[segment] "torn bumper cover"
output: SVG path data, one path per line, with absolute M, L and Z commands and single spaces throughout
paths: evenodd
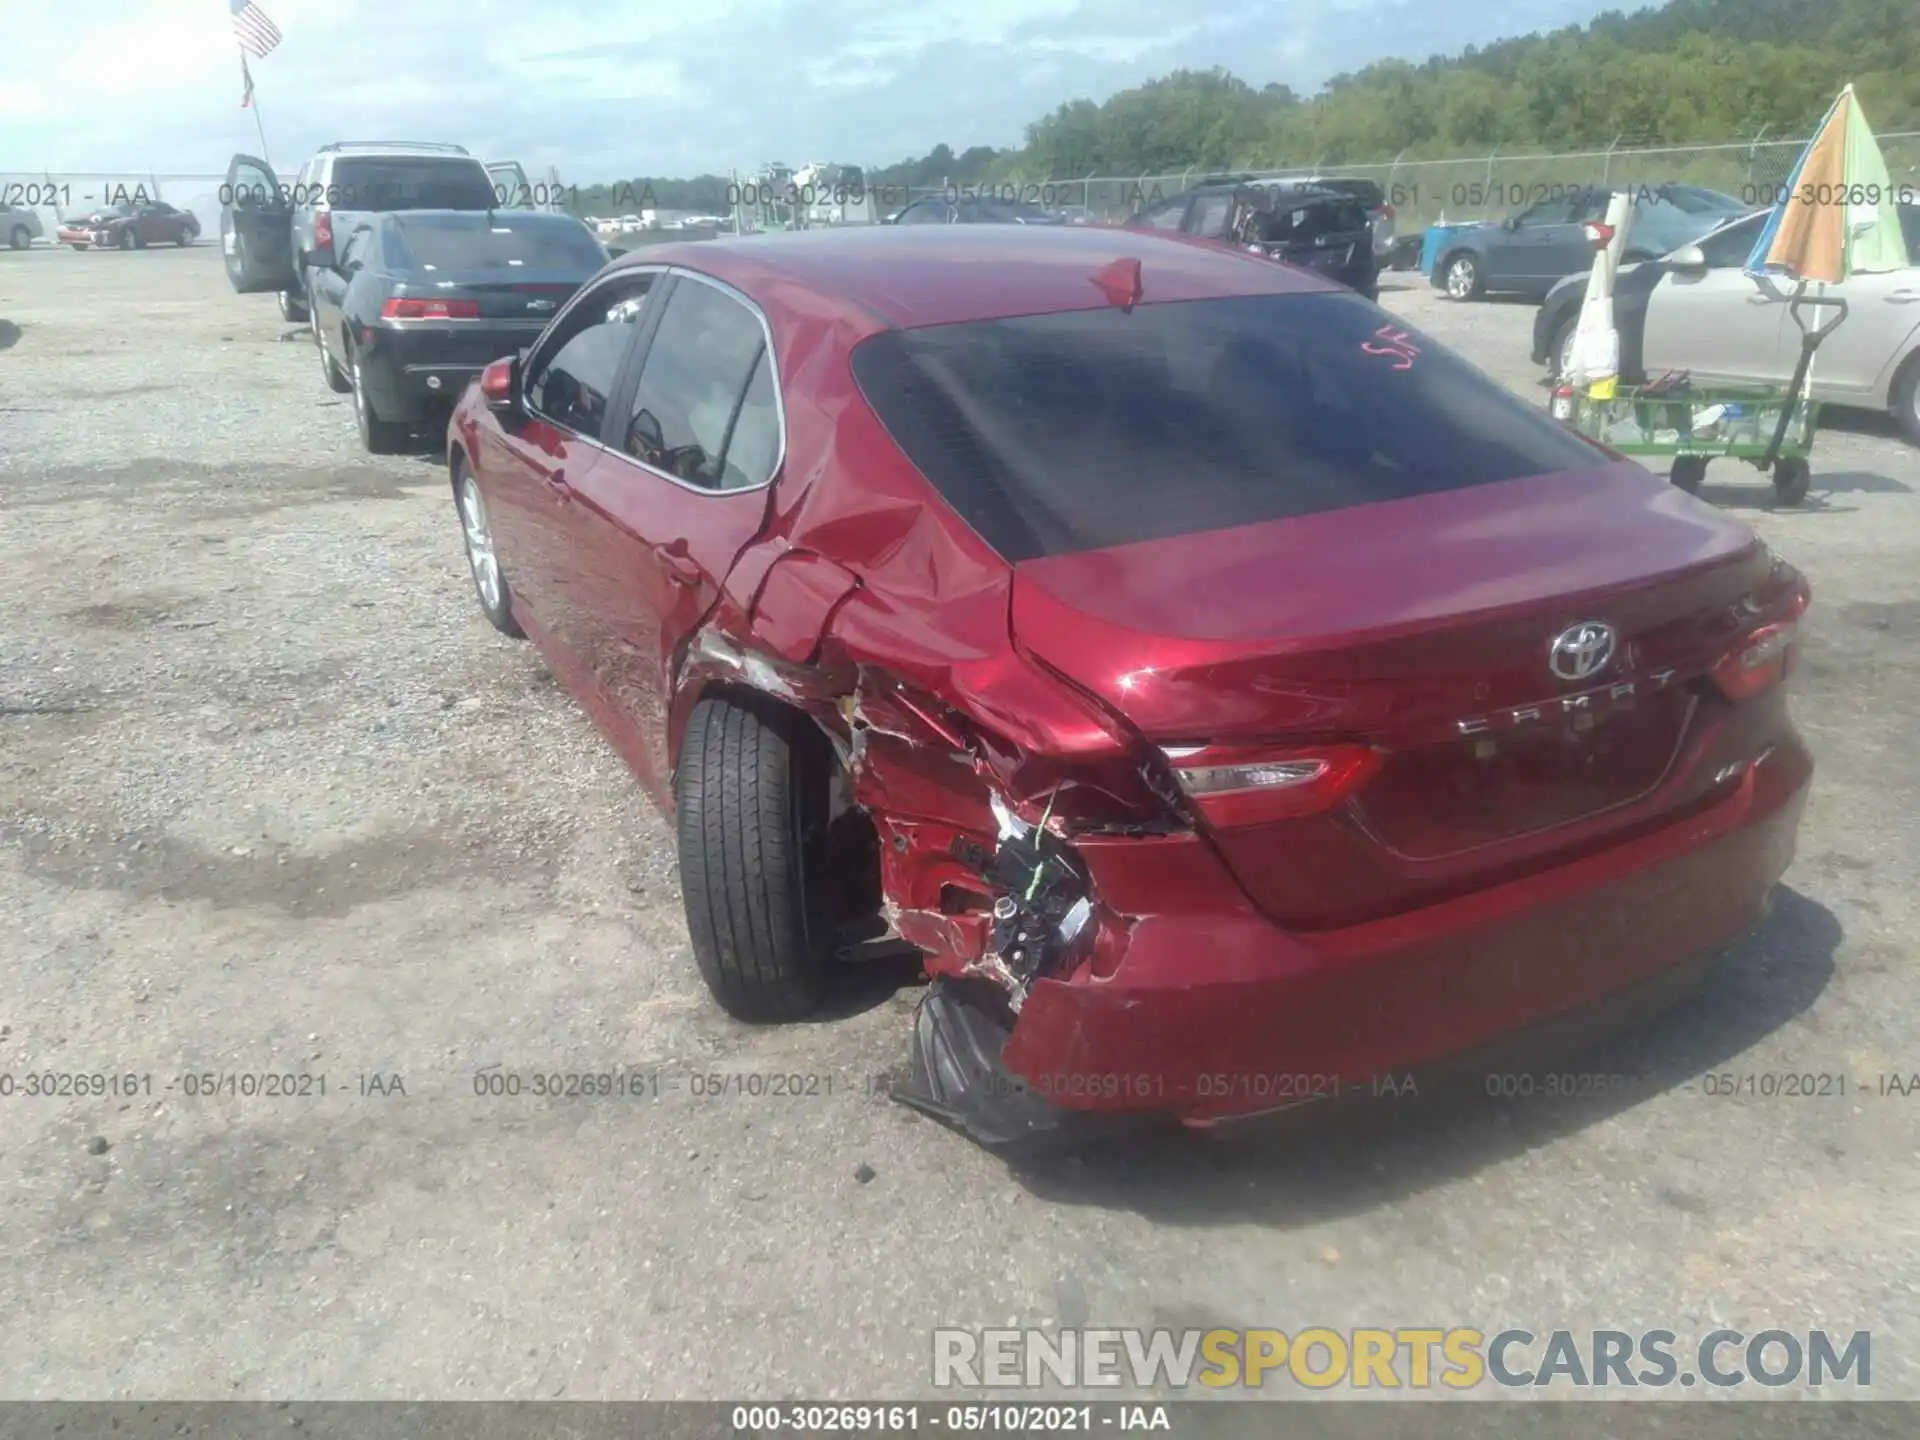
M 1083 840 L 1076 845 L 1098 901 L 1087 929 L 1109 929 L 1125 914 L 1124 936 L 1081 936 L 1087 959 L 1064 974 L 1033 976 L 1018 1011 L 993 1003 L 980 981 L 937 982 L 924 999 L 915 1035 L 913 1093 L 900 1096 L 996 1146 L 1064 1127 L 1072 1112 L 1161 1112 L 1195 1124 L 1283 1109 L 1494 1042 L 1535 1023 L 1602 1000 L 1728 940 L 1760 918 L 1770 889 L 1789 863 L 1810 765 L 1802 751 L 1784 749 L 1753 769 L 1738 791 L 1703 815 L 1551 870 L 1390 919 L 1315 934 L 1284 932 L 1253 907 L 1205 839 L 1197 834 Z

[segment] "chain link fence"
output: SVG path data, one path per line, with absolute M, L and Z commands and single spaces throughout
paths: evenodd
M 1771 204 L 1810 137 L 1770 138 L 1764 133 L 1744 142 L 1678 147 L 1629 147 L 1616 143 L 1604 149 L 1569 152 L 1511 152 L 1472 157 L 1343 162 L 1230 172 L 1253 179 L 1291 179 L 1322 175 L 1374 179 L 1395 208 L 1397 229 L 1408 234 L 1434 223 L 1498 217 L 1570 189 L 1599 184 L 1653 185 L 1681 182 L 1720 191 L 1753 205 Z M 1143 176 L 1032 177 L 1016 174 L 998 185 L 917 188 L 912 197 L 978 192 L 1023 199 L 1092 221 L 1119 221 L 1162 198 L 1173 196 L 1216 173 L 1194 168 L 1182 172 Z M 1909 187 L 1920 200 L 1920 132 L 1892 132 L 1879 136 L 1894 185 Z
M 1753 205 L 1771 204 L 1808 137 L 1772 137 L 1764 131 L 1747 141 L 1697 146 L 1648 148 L 1622 145 L 1572 152 L 1501 152 L 1473 157 L 1334 162 L 1232 172 L 1255 179 L 1305 178 L 1317 174 L 1374 179 L 1388 195 L 1400 234 L 1415 233 L 1432 223 L 1502 216 L 1569 188 L 1589 185 L 1687 183 L 1721 191 Z M 207 238 L 218 236 L 222 174 L 50 173 L 0 172 L 0 201 L 37 211 L 49 242 L 61 215 L 77 217 L 117 199 L 155 197 L 195 213 Z M 1090 221 L 1117 221 L 1206 179 L 1212 173 L 1196 168 L 1177 173 L 1135 176 L 1042 177 L 1017 173 L 996 184 L 901 188 L 875 185 L 875 219 L 923 196 L 985 193 L 1030 201 Z M 1909 186 L 1920 200 L 1920 132 L 1890 132 L 1879 137 L 1895 186 Z M 0 246 L 9 238 L 0 228 Z

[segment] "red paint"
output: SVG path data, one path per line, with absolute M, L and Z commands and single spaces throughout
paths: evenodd
M 461 399 L 451 438 L 477 471 L 528 630 L 664 809 L 684 717 L 704 686 L 738 678 L 693 646 L 713 634 L 779 668 L 792 702 L 835 728 L 856 712 L 869 724 L 856 791 L 881 828 L 884 878 L 903 932 L 949 973 L 978 955 L 986 933 L 955 846 L 993 845 L 990 786 L 1033 820 L 1050 799 L 1066 825 L 1166 823 L 1168 805 L 1141 776 L 1160 747 L 1212 747 L 1182 765 L 1326 755 L 1340 772 L 1305 805 L 1238 791 L 1187 806 L 1196 827 L 1169 835 L 1078 835 L 1101 908 L 1089 959 L 1069 975 L 1036 984 L 1011 1038 L 1008 1062 L 1024 1074 L 1156 1072 L 1169 1106 L 1193 1116 L 1265 1107 L 1194 1089 L 1202 1072 L 1363 1074 L 1431 1058 L 1611 990 L 1729 936 L 1751 920 L 1788 860 L 1810 766 L 1776 683 L 1732 698 L 1711 677 L 1759 631 L 1804 609 L 1804 583 L 1737 524 L 1627 462 L 1009 567 L 951 512 L 878 423 L 850 378 L 850 349 L 878 329 L 1124 303 L 1103 275 L 1146 303 L 1336 289 L 1309 274 L 1208 244 L 1132 231 L 1004 226 L 844 230 L 647 248 L 617 268 L 671 263 L 723 279 L 763 308 L 774 336 L 787 422 L 786 460 L 770 490 L 699 494 L 534 419 L 490 412 L 485 381 Z M 1636 694 L 1591 698 L 1547 670 L 1547 645 L 1563 627 L 1591 618 L 1616 625 L 1625 648 L 1600 685 L 1632 678 Z M 1384 364 L 1411 364 L 1417 351 L 1391 324 L 1377 337 Z M 1583 741 L 1568 699 L 1605 727 L 1605 743 Z

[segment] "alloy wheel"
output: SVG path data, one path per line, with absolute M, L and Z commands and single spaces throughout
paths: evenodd
M 1456 260 L 1449 266 L 1446 283 L 1447 292 L 1452 299 L 1461 300 L 1468 298 L 1472 293 L 1474 281 L 1473 261 L 1463 257 Z
M 473 475 L 468 473 L 461 482 L 460 506 L 467 553 L 477 589 L 488 610 L 499 610 L 502 588 L 499 565 L 491 536 L 486 506 Z

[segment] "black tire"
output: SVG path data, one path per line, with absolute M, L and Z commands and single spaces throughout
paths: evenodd
M 278 292 L 277 301 L 281 319 L 291 322 L 297 322 L 309 319 L 309 310 L 307 305 L 291 292 L 285 290 Z
M 410 429 L 405 423 L 382 420 L 375 411 L 365 388 L 364 378 L 357 353 L 350 352 L 349 389 L 354 398 L 353 410 L 363 445 L 370 454 L 384 455 L 404 453 L 410 445 Z
M 350 393 L 352 388 L 351 381 L 341 370 L 326 349 L 318 325 L 317 316 L 310 316 L 310 327 L 323 372 L 323 379 L 332 392 L 340 394 Z
M 118 247 L 123 250 L 131 250 L 137 247 L 138 242 L 133 230 L 129 229 L 121 232 L 118 238 Z
M 24 225 L 17 225 L 10 230 L 9 239 L 10 247 L 16 251 L 28 249 L 32 236 Z
M 90 246 L 86 243 L 71 243 L 71 248 L 77 252 L 85 252 Z
M 1920 445 L 1920 352 L 1915 352 L 1903 364 L 1891 388 L 1890 409 L 1911 444 Z
M 1444 256 L 1440 269 L 1445 290 L 1449 297 L 1457 301 L 1476 300 L 1485 294 L 1484 277 L 1477 257 L 1467 250 Z
M 510 583 L 497 551 L 497 540 L 492 536 L 485 502 L 463 458 L 456 457 L 451 470 L 456 513 L 462 528 L 463 544 L 479 607 L 483 615 L 496 630 L 510 638 L 525 639 L 525 633 L 517 620 Z M 491 554 L 497 594 L 489 595 L 482 564 L 476 560 L 473 526 L 477 524 L 486 534 L 486 549 Z M 477 514 L 470 518 L 468 512 L 469 504 L 476 506 Z M 470 499 L 466 491 L 471 484 L 474 496 Z
M 1788 506 L 1797 505 L 1804 501 L 1809 491 L 1811 480 L 1810 462 L 1805 457 L 1783 457 L 1775 461 L 1773 470 L 1776 504 Z
M 197 239 L 197 233 L 182 228 L 176 237 L 175 244 L 182 249 L 194 244 Z
M 1578 313 L 1564 320 L 1551 337 L 1548 355 L 1548 372 L 1550 381 L 1555 384 L 1562 383 L 1567 375 L 1567 362 L 1573 337 L 1577 333 Z
M 702 699 L 694 708 L 682 743 L 675 783 L 677 840 L 684 904 L 696 962 L 713 997 L 730 1016 L 750 1024 L 800 1020 L 816 1008 L 824 992 L 833 936 L 806 876 L 809 817 L 824 808 L 827 774 L 806 719 L 759 696 Z
M 1695 455 L 1684 455 L 1674 457 L 1670 471 L 1670 481 L 1677 487 L 1689 494 L 1697 494 L 1704 480 L 1708 464 L 1708 457 Z

